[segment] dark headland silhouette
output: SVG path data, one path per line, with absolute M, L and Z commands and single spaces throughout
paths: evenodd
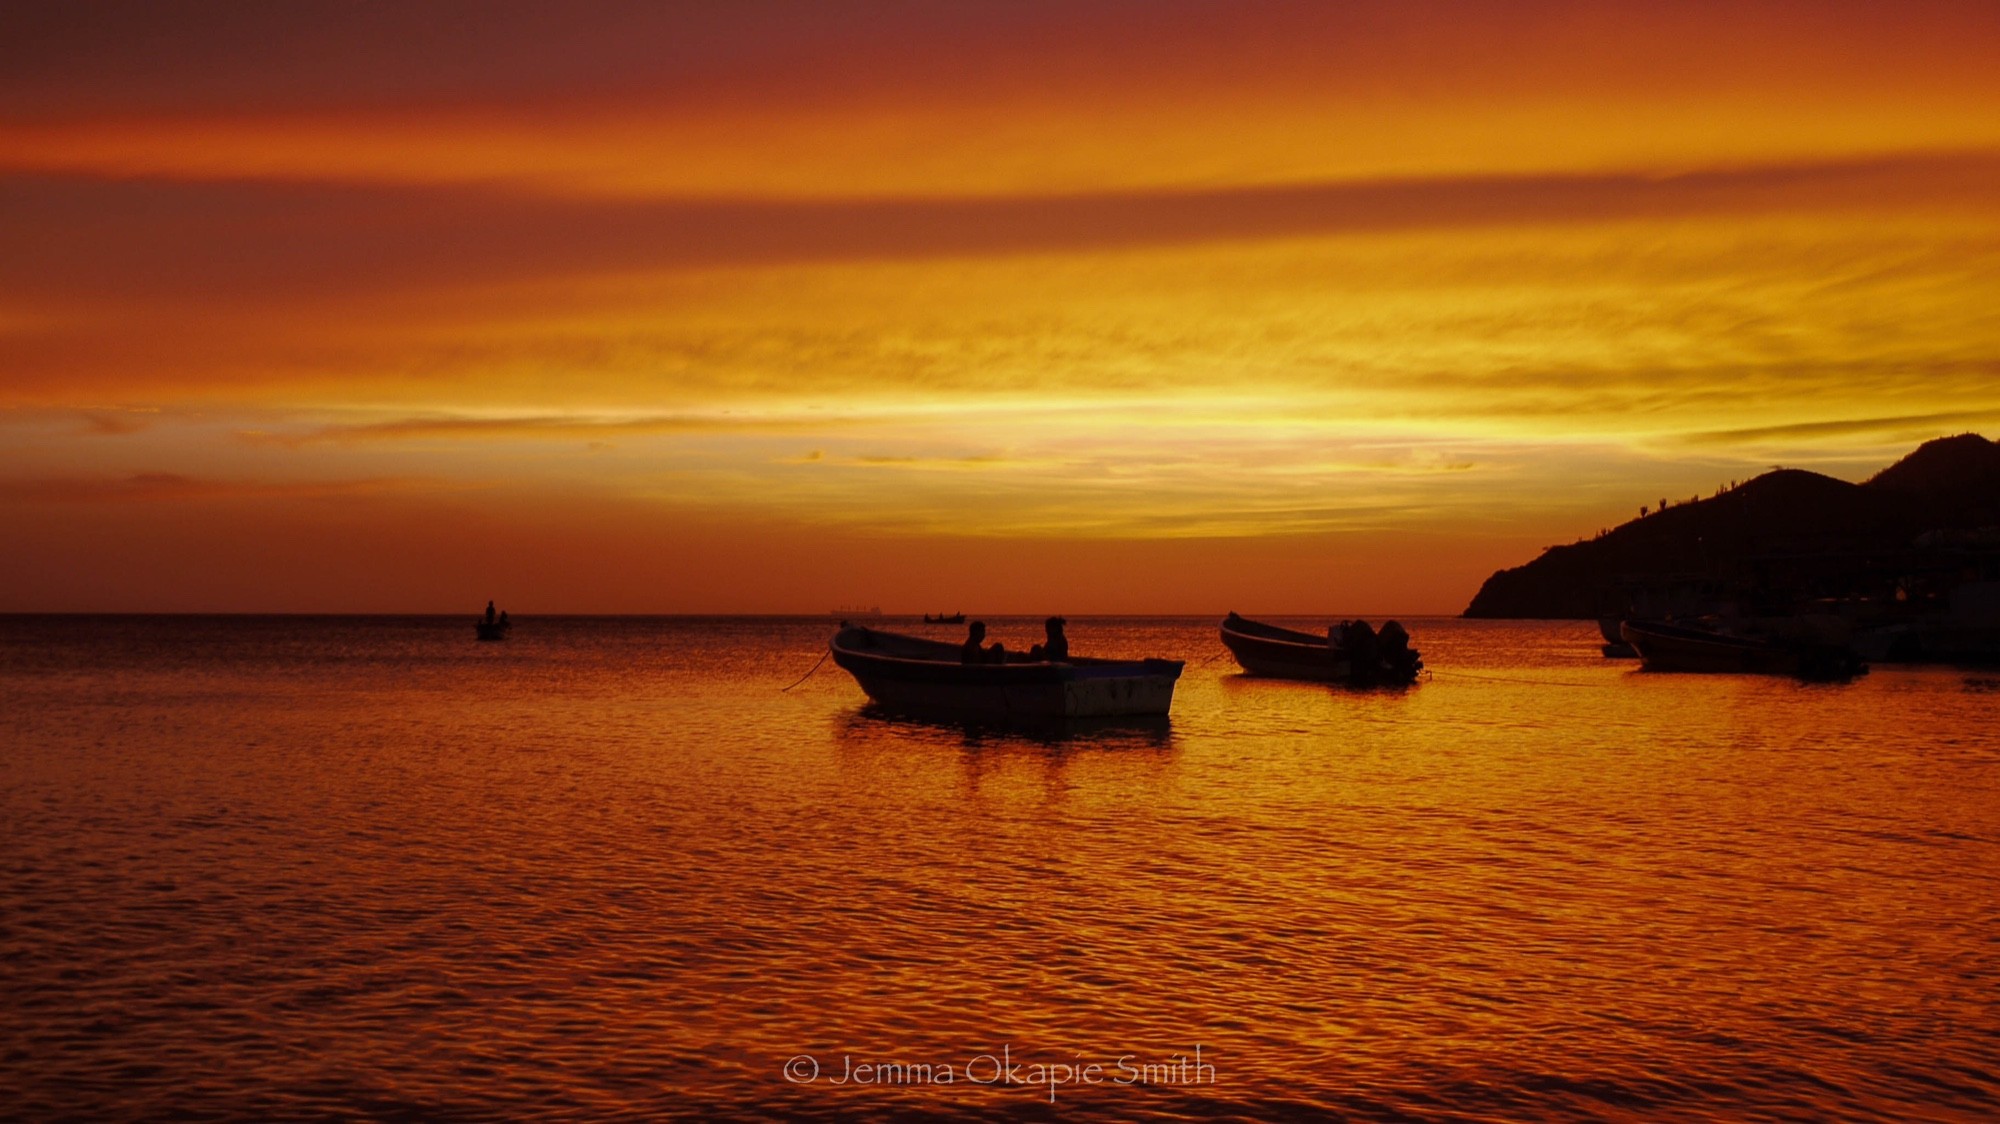
M 1630 614 L 1656 616 L 1722 611 L 1770 614 L 1797 613 L 1811 605 L 1846 601 L 1909 605 L 1945 602 L 1959 586 L 2000 579 L 2000 444 L 1971 433 L 1930 441 L 1860 485 L 1796 468 L 1771 471 L 1702 499 L 1676 501 L 1589 540 L 1550 548 L 1524 566 L 1498 571 L 1485 582 L 1463 614 L 1475 618 L 1576 619 Z

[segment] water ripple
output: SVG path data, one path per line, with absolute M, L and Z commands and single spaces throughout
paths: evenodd
M 0 1116 L 29 1119 L 988 1118 L 1489 1120 L 1992 1118 L 2000 1095 L 2000 1029 L 1990 999 L 2000 967 L 2000 807 L 1988 677 L 1894 668 L 1830 690 L 1755 679 L 1636 675 L 1599 655 L 1590 628 L 1423 621 L 1414 629 L 1439 677 L 1405 692 L 1356 692 L 1252 680 L 1213 660 L 1212 621 L 1072 621 L 1078 647 L 1191 658 L 1170 722 L 1051 732 L 927 722 L 876 712 L 832 669 L 780 694 L 822 651 L 825 621 L 526 620 L 508 645 L 472 645 L 457 620 L 0 620 L 0 700 L 11 720 L 0 785 L 0 954 L 8 1018 L 0 1026 Z M 999 1054 L 1026 1065 L 1161 1064 L 1154 1083 L 972 1082 L 967 1063 Z M 1213 1080 L 1168 1080 L 1199 1045 Z M 901 1080 L 832 1081 L 854 1064 L 885 1066 Z M 910 1080 L 911 1066 L 952 1067 L 953 1084 Z M 808 1085 L 784 1077 L 799 1054 L 824 1071 Z

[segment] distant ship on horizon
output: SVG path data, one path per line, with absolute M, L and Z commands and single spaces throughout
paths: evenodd
M 883 614 L 878 605 L 867 607 L 837 607 L 829 612 L 830 617 L 846 619 L 869 618 L 880 618 Z

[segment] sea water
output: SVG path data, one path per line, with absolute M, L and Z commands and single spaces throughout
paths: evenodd
M 1070 618 L 1074 652 L 1187 659 L 1169 722 L 1021 731 L 884 716 L 824 654 L 827 619 L 523 618 L 505 643 L 476 643 L 468 618 L 9 617 L 0 629 L 0 1118 L 108 1119 L 1038 1116 L 1167 1120 L 1324 1114 L 1366 1119 L 1992 1119 L 2000 1108 L 2000 673 L 1887 667 L 1850 684 L 1651 674 L 1601 656 L 1594 625 L 1406 621 L 1434 674 L 1408 690 L 1361 691 L 1242 677 L 1218 643 L 1214 619 Z M 992 637 L 1026 648 L 1039 622 L 999 619 Z M 962 629 L 889 620 L 882 625 L 957 640 Z

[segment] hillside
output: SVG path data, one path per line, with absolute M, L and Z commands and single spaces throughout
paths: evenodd
M 1810 556 L 1820 560 L 1864 560 L 1907 550 L 1917 536 L 1932 529 L 1963 529 L 2000 524 L 2000 446 L 1976 433 L 1930 441 L 1860 485 L 1806 471 L 1785 469 L 1768 472 L 1719 495 L 1646 514 L 1594 539 L 1552 548 L 1523 566 L 1497 572 L 1486 581 L 1464 613 L 1471 618 L 1587 618 L 1618 611 L 1631 590 L 1663 587 L 1741 589 L 1772 583 L 1772 558 Z M 1813 578 L 1826 581 L 1826 565 Z

